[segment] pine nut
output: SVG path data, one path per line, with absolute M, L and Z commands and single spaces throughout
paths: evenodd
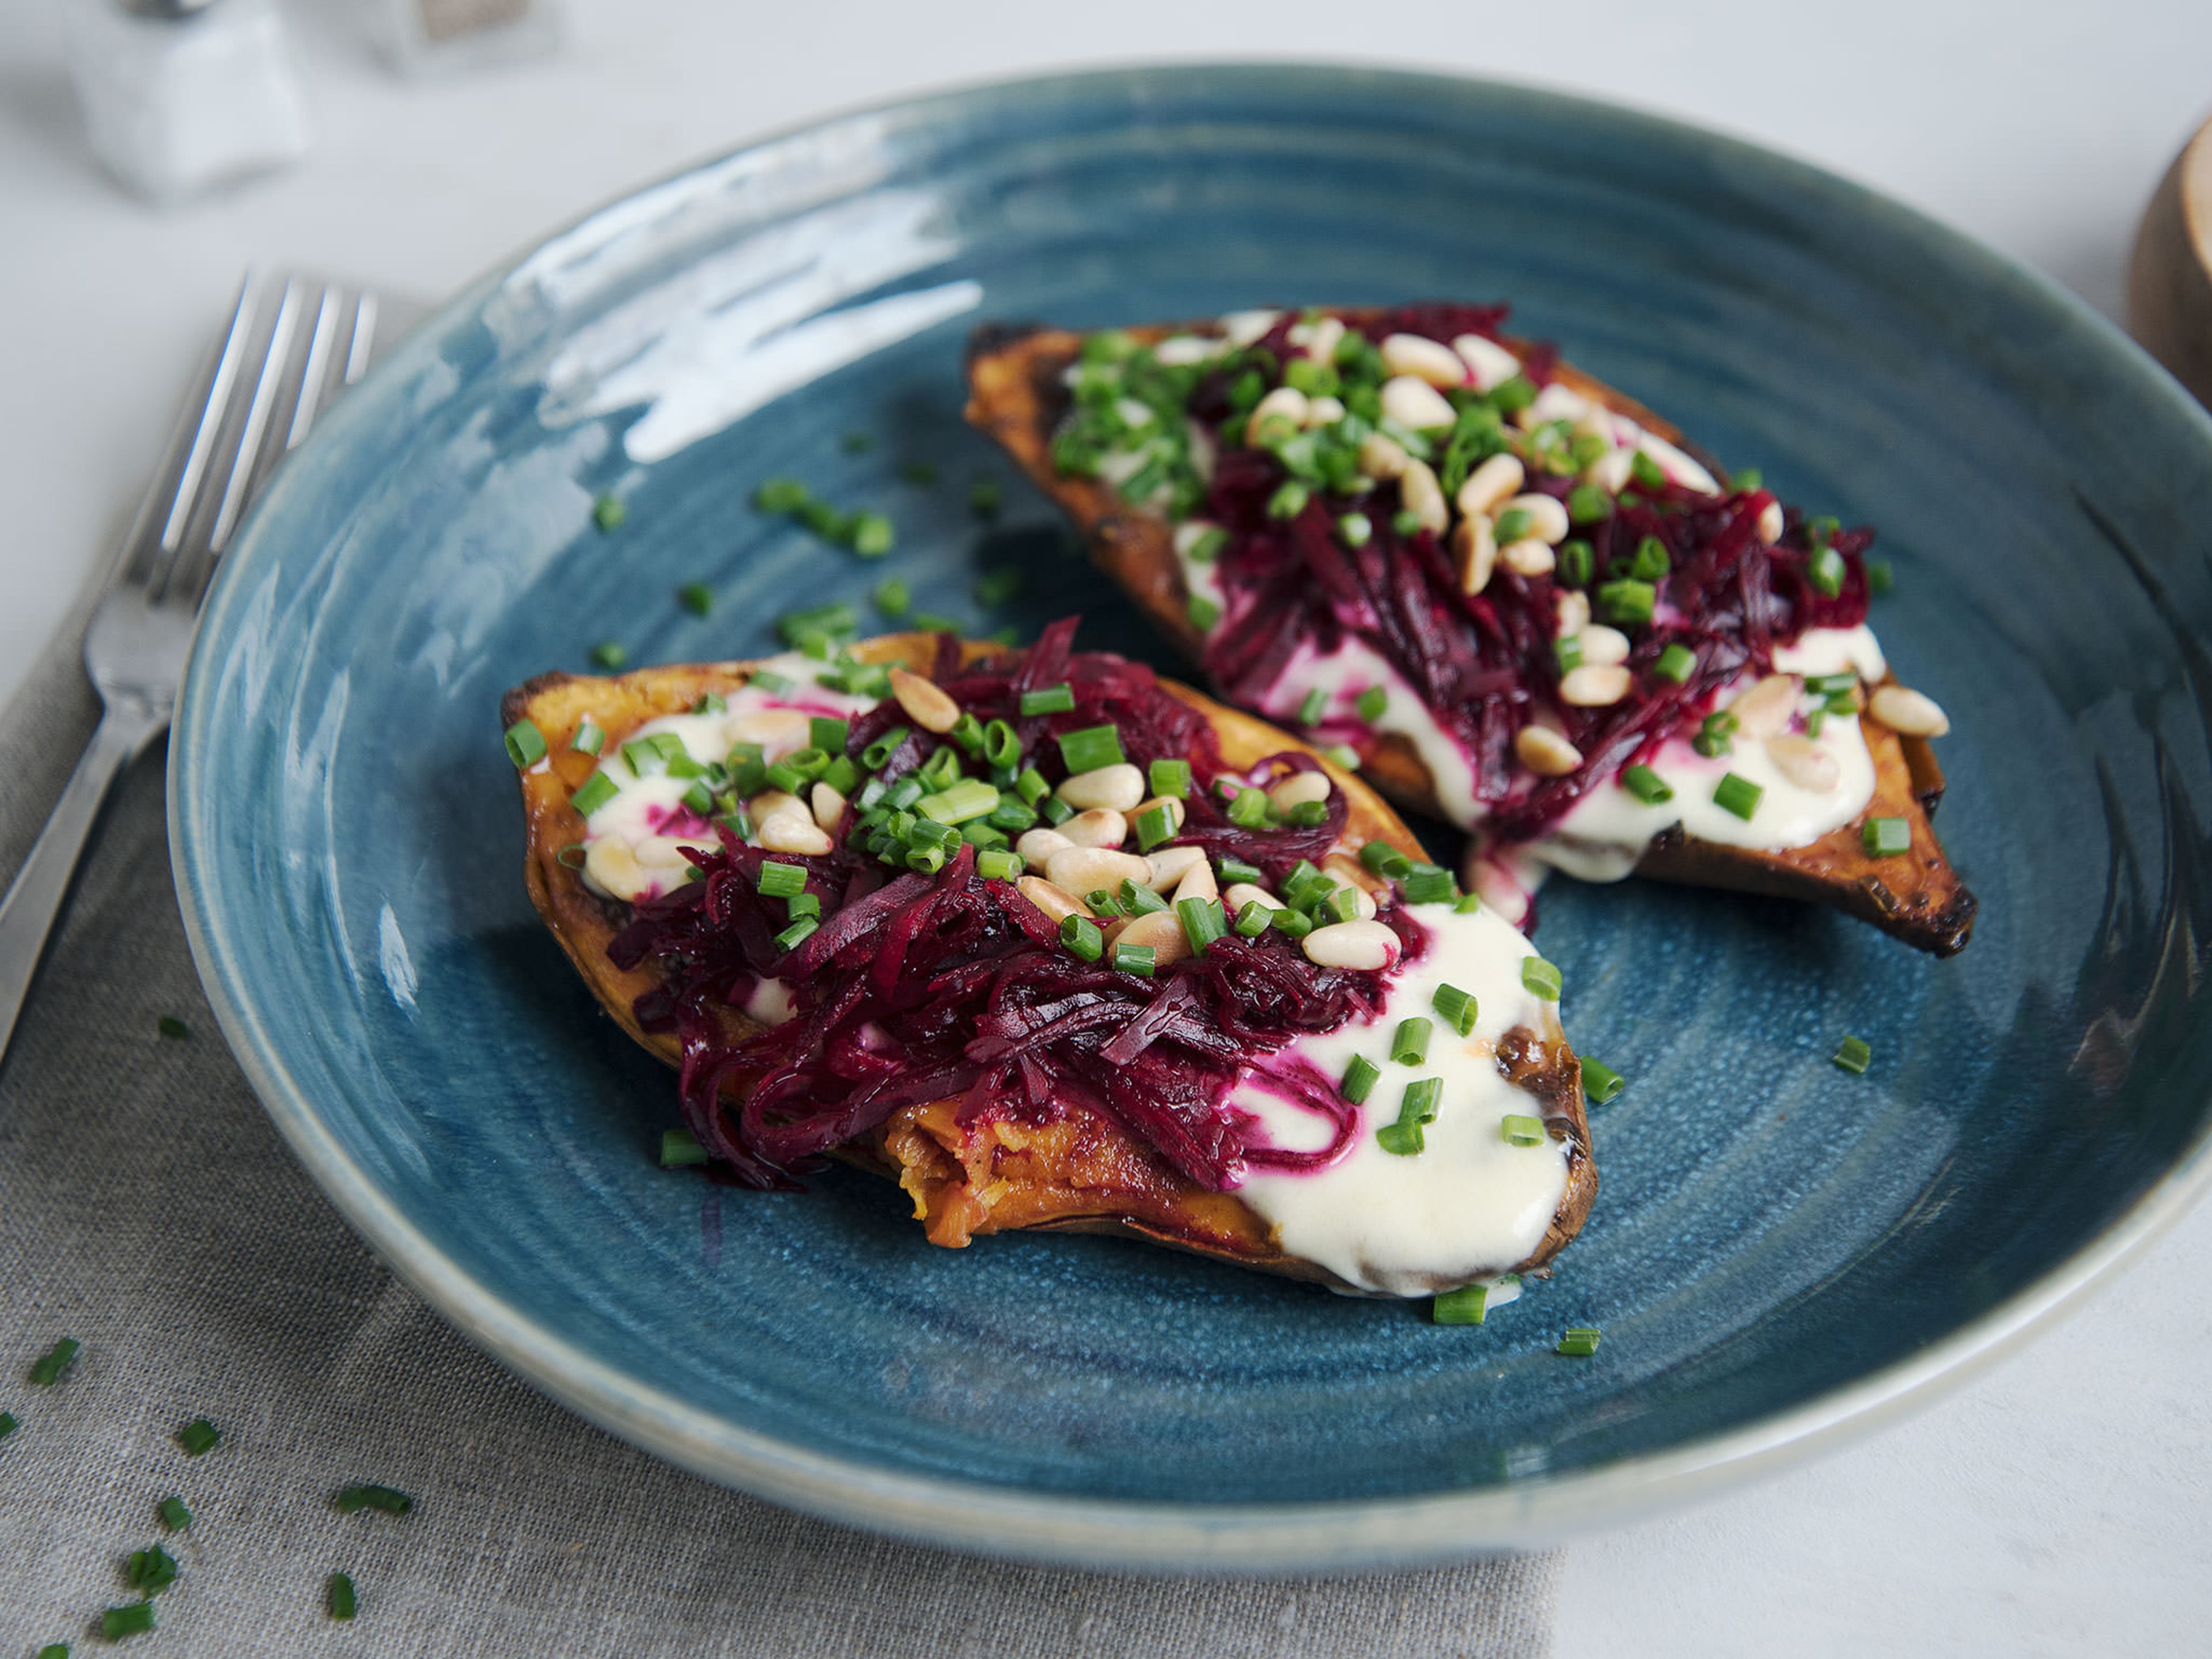
M 1124 879 L 1149 885 L 1152 867 L 1144 858 L 1110 848 L 1078 846 L 1052 854 L 1044 867 L 1047 879 L 1066 892 L 1085 895 L 1102 890 L 1115 890 Z
M 830 854 L 835 843 L 811 819 L 799 813 L 773 815 L 757 824 L 757 837 L 761 845 L 767 850 L 817 856 Z
M 1074 843 L 1060 834 L 1057 830 L 1039 826 L 1022 833 L 1015 843 L 1015 851 L 1030 867 L 1043 867 L 1054 854 L 1073 847 Z
M 900 667 L 893 667 L 889 675 L 893 696 L 907 715 L 922 728 L 938 735 L 949 732 L 958 720 L 961 710 L 952 699 L 927 678 Z
M 1398 954 L 1401 945 L 1395 933 L 1380 922 L 1364 920 L 1332 924 L 1315 928 L 1303 940 L 1304 953 L 1317 965 L 1356 970 L 1374 970 L 1387 968 Z
M 1267 791 L 1269 799 L 1279 811 L 1286 811 L 1291 806 L 1304 803 L 1326 801 L 1332 792 L 1333 787 L 1327 775 L 1317 769 L 1293 773 L 1276 782 Z
M 1596 665 L 1586 663 L 1568 672 L 1562 678 L 1559 690 L 1562 701 L 1572 707 L 1609 707 L 1625 698 L 1632 686 L 1631 672 L 1624 665 Z
M 1122 812 L 1101 807 L 1079 813 L 1058 826 L 1060 833 L 1078 848 L 1119 848 L 1128 836 L 1127 822 Z
M 1281 313 L 1274 310 L 1250 309 L 1224 314 L 1220 320 L 1225 339 L 1234 347 L 1241 349 L 1253 345 L 1272 331 L 1279 320 Z
M 1784 732 L 1796 711 L 1802 688 L 1795 676 L 1775 673 L 1763 678 L 1727 706 L 1728 712 L 1735 717 L 1740 732 L 1748 738 L 1764 738 Z
M 1558 636 L 1563 638 L 1585 633 L 1590 626 L 1590 602 L 1587 593 L 1578 589 L 1566 589 L 1559 593 L 1557 599 Z
M 1455 337 L 1452 347 L 1468 366 L 1475 390 L 1487 392 L 1520 373 L 1521 363 L 1510 351 L 1484 336 L 1468 334 Z
M 1179 833 L 1186 818 L 1186 803 L 1180 797 L 1156 796 L 1140 800 L 1128 813 L 1131 822 L 1154 808 L 1163 808 L 1168 812 L 1171 833 Z
M 1191 955 L 1188 940 L 1177 914 L 1171 909 L 1150 913 L 1131 919 L 1115 933 L 1115 944 L 1149 947 L 1153 951 L 1155 967 L 1162 967 Z
M 1310 398 L 1304 425 L 1310 429 L 1332 425 L 1344 419 L 1347 411 L 1342 402 L 1334 396 L 1323 395 Z
M 1583 471 L 1583 479 L 1610 494 L 1617 495 L 1627 485 L 1632 472 L 1633 453 L 1628 449 L 1614 448 L 1599 456 Z
M 1463 592 L 1469 594 L 1480 593 L 1487 586 L 1495 568 L 1497 549 L 1491 520 L 1480 515 L 1463 518 L 1452 536 Z
M 1584 665 L 1603 666 L 1626 663 L 1631 651 L 1631 642 L 1624 634 L 1608 625 L 1585 626 L 1579 633 L 1582 647 L 1582 660 Z
M 1256 447 L 1267 425 L 1286 423 L 1293 430 L 1304 428 L 1308 412 L 1307 395 L 1292 386 L 1282 386 L 1267 393 L 1254 408 L 1244 429 L 1244 443 L 1249 447 Z
M 1518 494 L 1525 481 L 1525 470 L 1522 462 L 1511 453 L 1499 453 L 1483 461 L 1468 474 L 1455 499 L 1459 510 L 1467 518 L 1492 514 L 1499 503 Z
M 1514 738 L 1516 756 L 1529 770 L 1543 776 L 1565 776 L 1580 767 L 1583 757 L 1577 748 L 1561 734 L 1542 726 L 1530 725 L 1522 727 Z
M 1570 520 L 1565 506 L 1554 497 L 1539 493 L 1529 493 L 1513 496 L 1505 502 L 1498 515 L 1518 510 L 1527 515 L 1530 522 L 1530 535 L 1554 545 L 1563 541 L 1569 532 Z
M 1032 874 L 1024 874 L 1017 879 L 1017 890 L 1055 924 L 1069 915 L 1091 916 L 1093 913 L 1084 901 L 1043 878 Z
M 1770 501 L 1760 511 L 1756 524 L 1756 532 L 1762 544 L 1771 545 L 1778 542 L 1784 527 L 1784 510 L 1778 501 Z
M 1548 574 L 1555 568 L 1556 556 L 1551 544 L 1532 536 L 1510 543 L 1499 550 L 1498 560 L 1510 569 L 1527 578 Z
M 759 709 L 730 720 L 726 728 L 732 744 L 744 742 L 760 744 L 764 757 L 775 758 L 807 746 L 811 737 L 810 716 L 799 709 Z
M 627 843 L 608 836 L 592 840 L 587 848 L 582 872 L 587 885 L 605 896 L 625 902 L 636 898 L 653 884 Z
M 1208 362 L 1221 351 L 1220 342 L 1191 335 L 1179 335 L 1163 340 L 1153 349 L 1154 357 L 1160 364 L 1174 367 L 1194 366 Z
M 814 821 L 824 831 L 833 836 L 837 834 L 843 822 L 847 808 L 846 798 L 829 783 L 817 781 L 810 793 L 810 803 Z
M 659 835 L 651 835 L 638 842 L 632 850 L 637 863 L 647 870 L 676 871 L 688 867 L 689 862 L 681 850 L 684 843 L 674 838 Z
M 1060 799 L 1079 811 L 1099 808 L 1126 812 L 1135 807 L 1145 793 L 1145 775 L 1133 764 L 1122 763 L 1079 774 L 1066 779 L 1055 792 Z
M 1258 902 L 1272 911 L 1287 908 L 1279 898 L 1257 885 L 1240 883 L 1231 885 L 1223 895 L 1226 914 L 1232 921 L 1250 903 Z
M 746 804 L 747 813 L 756 825 L 775 816 L 809 817 L 809 809 L 798 797 L 779 791 L 768 791 L 751 798 Z
M 1358 465 L 1365 476 L 1379 480 L 1388 481 L 1401 476 L 1410 458 L 1408 453 L 1394 440 L 1381 433 L 1374 433 L 1363 440 L 1358 454 Z
M 1837 788 L 1841 778 L 1841 766 L 1836 757 L 1814 739 L 1797 733 L 1784 733 L 1766 738 L 1765 744 L 1766 753 L 1782 775 L 1791 783 L 1814 793 L 1826 793 Z
M 1199 541 L 1221 526 L 1210 520 L 1196 518 L 1185 520 L 1176 526 L 1173 535 L 1174 550 L 1180 556 L 1188 556 Z
M 1176 886 L 1170 903 L 1177 903 L 1189 897 L 1216 898 L 1219 896 L 1218 881 L 1210 862 L 1202 859 L 1190 866 Z
M 1440 536 L 1446 528 L 1449 520 L 1449 505 L 1438 479 L 1427 463 L 1409 456 L 1399 481 L 1401 505 L 1417 517 L 1421 527 Z
M 1458 354 L 1449 347 L 1421 336 L 1401 333 L 1386 337 L 1379 347 L 1382 366 L 1390 375 L 1412 376 L 1441 390 L 1456 388 L 1467 384 L 1468 368 Z
M 1143 884 L 1162 892 L 1176 885 L 1194 866 L 1207 861 L 1204 848 L 1194 847 L 1171 847 L 1161 848 L 1146 856 L 1150 873 Z
M 1382 416 L 1415 432 L 1451 426 L 1456 420 L 1456 412 L 1443 394 L 1424 380 L 1407 375 L 1401 375 L 1386 381 L 1380 392 Z
M 1640 435 L 1638 446 L 1659 466 L 1670 480 L 1703 494 L 1717 494 L 1718 485 L 1709 471 L 1680 449 L 1655 434 L 1646 433 Z
M 1348 331 L 1341 319 L 1332 315 L 1325 315 L 1310 323 L 1297 324 L 1289 332 L 1290 343 L 1304 350 L 1308 356 L 1322 362 L 1332 362 L 1337 347 Z
M 1868 710 L 1876 720 L 1903 735 L 1929 738 L 1945 735 L 1950 728 L 1947 714 L 1934 701 L 1924 695 L 1901 685 L 1888 684 L 1874 689 Z

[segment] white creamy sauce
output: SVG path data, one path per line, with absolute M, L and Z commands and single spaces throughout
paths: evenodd
M 1854 670 L 1869 684 L 1877 684 L 1887 676 L 1886 658 L 1871 629 L 1863 623 L 1850 629 L 1814 629 L 1806 630 L 1793 644 L 1775 647 L 1771 653 L 1773 667 L 1778 672 L 1814 677 Z
M 1225 611 L 1226 601 L 1217 556 L 1202 562 L 1192 556 L 1192 549 L 1217 526 L 1210 521 L 1193 519 L 1176 526 L 1172 538 L 1187 592 L 1202 598 Z
M 665 732 L 678 736 L 688 757 L 702 764 L 725 762 L 738 742 L 761 742 L 763 759 L 771 763 L 810 744 L 809 719 L 815 714 L 851 718 L 874 708 L 877 701 L 820 685 L 816 678 L 826 665 L 800 653 L 788 653 L 759 662 L 757 668 L 792 682 L 787 690 L 769 690 L 755 682 L 726 695 L 724 712 L 663 715 L 605 741 L 597 773 L 614 783 L 617 792 L 586 818 L 584 879 L 601 896 L 634 901 L 665 891 L 689 878 L 684 846 L 713 851 L 720 845 L 711 830 L 701 830 L 683 799 L 696 781 L 650 768 L 642 776 L 624 758 L 623 745 Z M 593 850 L 604 842 L 626 848 L 640 869 L 635 881 L 625 880 L 621 890 L 603 877 L 613 868 L 601 852 L 594 869 Z M 695 834 L 665 833 L 672 825 L 692 825 Z
M 1507 1082 L 1496 1064 L 1496 1044 L 1516 1024 L 1543 1030 L 1547 1007 L 1520 983 L 1521 962 L 1535 953 L 1528 942 L 1495 914 L 1425 907 L 1416 914 L 1432 935 L 1426 956 L 1395 974 L 1381 1018 L 1296 1042 L 1284 1051 L 1337 1080 L 1355 1056 L 1364 1055 L 1382 1073 L 1359 1109 L 1358 1130 L 1347 1153 L 1326 1169 L 1307 1174 L 1254 1170 L 1237 1194 L 1273 1229 L 1282 1247 L 1364 1290 L 1397 1297 L 1425 1294 L 1504 1272 L 1534 1251 L 1566 1192 L 1569 1146 L 1548 1135 L 1536 1146 L 1513 1146 L 1501 1131 L 1505 1116 L 1542 1117 L 1541 1103 Z M 1232 1092 L 1231 1103 L 1259 1120 L 1255 1142 L 1294 1151 L 1327 1146 L 1333 1126 L 1255 1079 Z M 1407 1085 L 1429 1077 L 1443 1083 L 1437 1117 L 1424 1129 L 1425 1150 L 1409 1157 L 1385 1151 L 1376 1132 L 1396 1121 Z M 1410 1066 L 1390 1060 L 1391 1042 L 1400 1020 L 1419 1014 L 1435 1022 L 1424 1064 Z M 1478 1018 L 1472 1035 L 1462 1039 L 1432 1008 L 1432 994 L 1448 983 L 1478 998 Z
M 1310 692 L 1319 690 L 1328 700 L 1322 720 L 1360 720 L 1376 732 L 1401 735 L 1414 748 L 1431 776 L 1439 805 L 1449 820 L 1469 827 L 1483 814 L 1475 797 L 1474 769 L 1465 748 L 1429 714 L 1422 699 L 1384 658 L 1358 639 L 1348 635 L 1335 652 L 1324 655 L 1309 642 L 1301 644 L 1280 678 L 1265 696 L 1261 712 L 1281 720 L 1296 720 Z M 1388 692 L 1387 706 L 1378 718 L 1368 722 L 1356 712 L 1359 693 L 1378 685 Z

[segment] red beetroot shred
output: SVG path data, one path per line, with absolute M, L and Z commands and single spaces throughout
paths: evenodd
M 1610 517 L 1572 532 L 1593 544 L 1593 596 L 1614 560 L 1626 562 L 1646 535 L 1665 543 L 1670 561 L 1654 624 L 1630 628 L 1632 690 L 1610 708 L 1571 707 L 1558 695 L 1562 672 L 1553 648 L 1561 586 L 1552 574 L 1522 576 L 1499 563 L 1480 595 L 1462 592 L 1451 553 L 1427 530 L 1404 537 L 1390 523 L 1401 503 L 1395 481 L 1358 497 L 1315 493 L 1295 519 L 1271 519 L 1267 504 L 1288 474 L 1267 452 L 1222 443 L 1205 514 L 1231 534 L 1218 565 L 1226 600 L 1224 625 L 1208 641 L 1203 665 L 1231 702 L 1261 708 L 1300 645 L 1309 642 L 1325 655 L 1353 636 L 1386 659 L 1469 755 L 1488 833 L 1504 842 L 1532 839 L 1559 821 L 1589 788 L 1697 720 L 1737 674 L 1770 670 L 1772 649 L 1812 627 L 1853 627 L 1866 617 L 1868 529 L 1838 532 L 1828 539 L 1845 566 L 1839 593 L 1822 595 L 1807 575 L 1815 546 L 1801 511 L 1788 507 L 1780 544 L 1763 548 L 1754 526 L 1773 496 L 1763 489 L 1711 496 L 1675 483 L 1635 487 Z M 1506 307 L 1433 304 L 1403 307 L 1358 325 L 1372 342 L 1402 331 L 1447 343 L 1462 333 L 1499 338 Z M 1565 778 L 1536 778 L 1514 760 L 1514 733 L 1540 714 L 1550 718 L 1583 755 L 1585 763 Z M 1667 646 L 1679 641 L 1697 654 L 1686 682 L 1674 685 L 1649 672 Z M 1522 373 L 1540 387 L 1555 379 L 1556 349 L 1542 343 L 1522 352 Z M 1202 383 L 1191 407 L 1218 433 L 1231 413 L 1221 387 Z M 1363 547 L 1346 548 L 1334 532 L 1337 517 L 1355 509 L 1369 517 L 1373 534 Z M 1565 499 L 1575 481 L 1534 471 L 1523 489 Z M 1291 312 L 1259 345 L 1287 362 Z M 1371 738 L 1364 726 L 1340 734 L 1357 743 Z
M 1148 979 L 1078 959 L 1060 945 L 1057 927 L 1009 881 L 981 878 L 968 845 L 935 877 L 893 871 L 862 849 L 842 845 L 821 857 L 773 856 L 803 868 L 823 910 L 819 929 L 787 952 L 775 939 L 787 923 L 785 902 L 757 893 L 758 871 L 772 855 L 722 833 L 720 852 L 690 854 L 704 878 L 641 903 L 608 954 L 625 971 L 650 960 L 662 981 L 635 1005 L 641 1025 L 680 1036 L 682 1106 L 693 1134 L 745 1185 L 788 1189 L 830 1150 L 874 1128 L 901 1107 L 957 1097 L 962 1119 L 1048 1123 L 1078 1106 L 1100 1112 L 1203 1188 L 1232 1188 L 1249 1166 L 1314 1167 L 1334 1161 L 1356 1129 L 1356 1112 L 1329 1080 L 1287 1058 L 1269 1069 L 1272 1087 L 1335 1121 L 1334 1141 L 1321 1152 L 1288 1153 L 1249 1144 L 1253 1121 L 1226 1100 L 1243 1070 L 1297 1037 L 1376 1015 L 1386 994 L 1385 975 L 1319 967 L 1285 933 L 1225 937 Z M 1075 618 L 1050 626 L 1032 648 L 961 667 L 957 641 L 941 635 L 934 678 L 966 711 L 1014 725 L 1024 759 L 1055 784 L 1066 775 L 1054 738 L 1060 732 L 1113 722 L 1129 762 L 1184 758 L 1194 777 L 1183 830 L 1171 842 L 1245 860 L 1276 882 L 1302 860 L 1321 860 L 1335 843 L 1346 816 L 1343 791 L 1333 792 L 1322 825 L 1248 830 L 1230 823 L 1208 784 L 1226 770 L 1210 722 L 1160 687 L 1149 669 L 1110 654 L 1071 653 Z M 793 1012 L 786 1022 L 744 1036 L 733 1018 L 769 977 L 781 981 Z M 905 717 L 890 702 L 852 722 L 847 752 L 853 757 Z M 1020 694 L 1067 681 L 1075 708 L 1043 717 L 1019 714 Z M 936 742 L 917 733 L 878 773 L 890 782 L 927 760 Z M 1423 927 L 1387 900 L 1379 913 L 1413 958 L 1427 944 Z M 1255 768 L 1312 769 L 1310 757 L 1286 752 Z

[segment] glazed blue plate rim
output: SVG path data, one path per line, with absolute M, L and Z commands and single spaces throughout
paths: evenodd
M 315 1182 L 384 1261 L 478 1346 L 595 1425 L 702 1475 L 833 1521 L 953 1547 L 1021 1559 L 1171 1571 L 1284 1572 L 1401 1565 L 1540 1544 L 1714 1492 L 1896 1419 L 2009 1352 L 2172 1224 L 2212 1183 L 2212 1121 L 2125 1215 L 2034 1283 L 1911 1357 L 1743 1428 L 1580 1474 L 1536 1478 L 1494 1491 L 1348 1502 L 1237 1505 L 1170 1504 L 1017 1492 L 969 1482 L 890 1474 L 742 1428 L 591 1359 L 546 1324 L 524 1316 L 432 1245 L 345 1151 L 289 1070 L 252 991 L 247 960 L 210 896 L 219 850 L 195 836 L 216 682 L 196 647 L 179 701 L 167 774 L 171 852 L 188 939 L 216 1019 L 256 1093 Z M 2212 462 L 2212 419 L 2110 321 L 2056 283 L 1881 193 L 1767 149 L 1695 125 L 1607 102 L 1511 82 L 1360 66 L 1255 62 L 1157 65 L 998 80 L 830 114 L 683 168 L 582 216 L 554 236 L 568 234 L 640 197 L 852 121 L 947 110 L 969 102 L 1203 77 L 1484 100 L 1540 106 L 1632 142 L 1644 135 L 1693 149 L 1902 234 L 1989 285 L 2014 287 L 2125 370 L 2201 434 Z M 203 611 L 200 641 L 219 635 L 257 565 L 275 554 L 248 522 Z M 440 336 L 471 318 L 533 248 L 463 290 L 418 328 L 417 338 Z

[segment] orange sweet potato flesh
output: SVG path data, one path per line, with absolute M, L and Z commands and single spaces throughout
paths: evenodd
M 1926 739 L 1895 733 L 1863 717 L 1878 781 L 1863 817 L 1807 847 L 1766 853 L 1701 842 L 1676 831 L 1656 839 L 1638 864 L 1638 872 L 1661 879 L 1822 902 L 1866 921 L 1916 947 L 1945 957 L 1964 948 L 1971 934 L 1977 902 L 1949 864 L 1929 821 L 1942 791 L 1942 775 Z M 968 354 L 969 422 L 999 441 L 1036 483 L 1065 508 L 1084 529 L 1095 559 L 1193 663 L 1200 659 L 1203 638 L 1188 618 L 1188 598 L 1168 524 L 1158 515 L 1133 509 L 1103 482 L 1060 476 L 1051 459 L 1050 438 L 1066 407 L 1062 374 L 1079 353 L 1083 335 L 1061 329 L 986 326 L 972 338 Z M 1414 811 L 1442 816 L 1429 773 L 1409 742 L 1384 733 L 1361 774 L 1392 799 Z M 1593 377 L 1562 362 L 1556 379 L 1670 442 L 1698 453 L 1673 423 Z M 1904 817 L 1911 828 L 1911 849 L 1905 855 L 1875 860 L 1865 852 L 1861 830 L 1869 817 Z M 1186 331 L 1182 325 L 1159 325 L 1124 331 L 1146 343 Z M 1352 321 L 1364 314 L 1358 308 L 1339 308 L 1334 313 Z
M 838 1151 L 845 1160 L 899 1182 L 932 1243 L 958 1248 L 977 1235 L 1025 1229 L 1091 1231 L 1131 1237 L 1277 1273 L 1352 1290 L 1324 1269 L 1285 1253 L 1267 1223 L 1235 1195 L 1200 1189 L 1104 1116 L 1078 1106 L 1046 1127 L 961 1121 L 953 1099 L 902 1109 L 872 1134 Z M 507 693 L 501 704 L 502 725 L 530 718 L 547 739 L 549 764 L 520 774 L 526 831 L 526 885 L 542 918 L 603 1007 L 639 1043 L 672 1066 L 678 1057 L 675 1038 L 641 1029 L 632 1004 L 657 982 L 650 963 L 625 972 L 609 962 L 605 946 L 629 918 L 629 907 L 597 896 L 559 857 L 585 833 L 569 799 L 595 763 L 567 745 L 586 714 L 605 729 L 609 750 L 646 720 L 688 709 L 704 694 L 728 692 L 746 682 L 751 665 L 733 662 L 647 668 L 612 678 L 546 673 Z M 1541 1243 L 1515 1271 L 1538 1272 L 1577 1233 L 1597 1191 L 1578 1061 L 1549 1013 L 1545 1031 L 1517 1027 L 1501 1045 L 1501 1064 L 1510 1079 L 1539 1097 L 1553 1135 L 1569 1143 L 1569 1186 Z M 1212 722 L 1224 761 L 1239 769 L 1302 744 L 1273 727 L 1169 680 L 1162 684 Z M 1372 790 L 1323 760 L 1350 804 L 1342 848 L 1380 838 L 1419 860 L 1426 856 L 1401 820 Z M 909 633 L 862 641 L 854 656 L 927 672 L 935 656 L 935 636 Z M 726 1015 L 732 1039 L 757 1028 L 734 1011 Z M 995 649 L 969 642 L 963 648 L 971 662 Z

